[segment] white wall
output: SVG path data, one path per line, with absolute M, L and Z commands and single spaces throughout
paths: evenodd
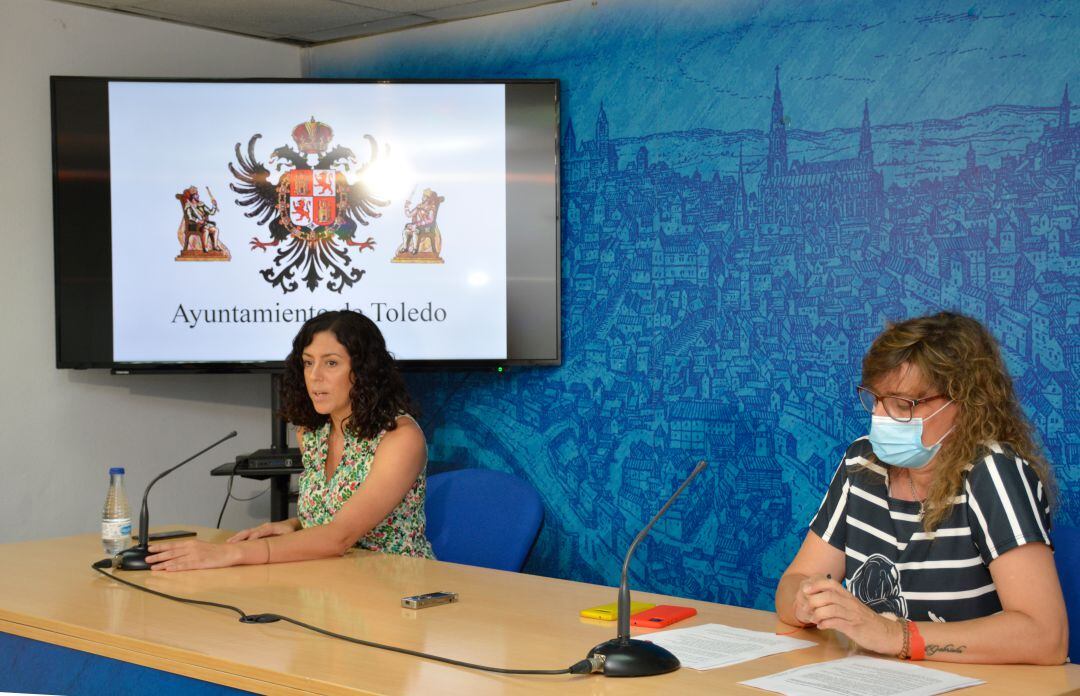
M 9 450 L 0 463 L 0 542 L 91 532 L 98 529 L 111 464 L 126 466 L 129 496 L 134 507 L 150 478 L 235 428 L 240 436 L 160 482 L 151 495 L 152 524 L 214 524 L 225 494 L 225 478 L 210 478 L 208 470 L 240 453 L 270 445 L 269 377 L 253 375 L 213 376 L 112 376 L 104 371 L 63 371 L 55 369 L 49 75 L 216 77 L 300 77 L 300 48 L 43 0 L 0 0 L 0 145 L 4 166 L 0 176 L 0 313 L 0 436 Z M 230 502 L 223 526 L 237 528 L 268 519 L 269 494 L 249 503 Z M 243 498 L 267 487 L 266 483 L 239 480 L 233 492 Z

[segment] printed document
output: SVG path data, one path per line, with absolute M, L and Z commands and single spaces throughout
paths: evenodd
M 913 664 L 863 656 L 854 656 L 808 665 L 768 676 L 739 682 L 744 685 L 792 696 L 859 696 L 870 693 L 876 696 L 931 696 L 984 683 L 983 681 Z
M 731 627 L 720 624 L 706 624 L 694 627 L 662 631 L 655 633 L 635 636 L 635 638 L 652 642 L 665 648 L 677 657 L 683 666 L 698 670 L 704 670 L 727 666 L 769 655 L 815 646 L 814 642 L 774 634 Z

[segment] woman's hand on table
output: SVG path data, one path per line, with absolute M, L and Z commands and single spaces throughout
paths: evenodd
M 146 559 L 153 571 L 176 571 L 226 567 L 240 564 L 243 559 L 243 551 L 239 546 L 195 540 L 186 540 L 184 541 L 154 543 L 149 546 L 150 555 Z
M 277 522 L 270 522 L 262 524 L 256 527 L 246 529 L 239 532 L 228 538 L 226 542 L 231 543 L 287 534 L 297 530 L 290 519 Z
M 856 598 L 837 581 L 823 576 L 812 576 L 801 583 L 795 602 L 795 615 L 798 620 L 815 624 L 821 629 L 833 629 L 843 634 L 864 649 L 886 655 L 898 655 L 903 646 L 903 629 L 900 623 L 875 612 Z

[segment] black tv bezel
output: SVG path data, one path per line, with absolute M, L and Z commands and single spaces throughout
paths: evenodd
M 420 360 L 401 359 L 396 362 L 404 371 L 465 370 L 499 370 L 509 367 L 552 367 L 562 365 L 562 229 L 561 189 L 562 175 L 561 140 L 561 87 L 559 79 L 514 78 L 433 79 L 421 78 L 208 78 L 78 76 L 53 75 L 50 79 L 50 96 L 53 202 L 55 352 L 57 369 L 108 369 L 114 374 L 240 374 L 249 373 L 274 374 L 284 371 L 284 361 L 148 362 L 120 362 L 113 360 L 66 360 L 63 355 L 61 301 L 69 295 L 61 289 L 61 268 L 64 254 L 59 233 L 65 217 L 58 191 L 61 184 L 61 165 L 58 154 L 58 121 L 57 82 L 146 82 L 248 84 L 472 84 L 541 84 L 554 86 L 554 168 L 555 278 L 555 358 L 466 359 Z M 103 179 L 106 188 L 104 200 L 107 208 L 109 242 L 98 251 L 106 255 L 110 274 L 104 281 L 108 287 L 108 347 L 112 352 L 112 290 L 111 207 L 108 140 L 106 136 L 103 162 L 108 166 L 104 172 L 87 171 L 83 177 Z M 106 99 L 104 112 L 107 128 L 108 104 Z M 508 315 L 510 281 L 508 272 Z

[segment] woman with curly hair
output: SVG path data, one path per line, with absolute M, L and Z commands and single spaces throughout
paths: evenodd
M 775 597 L 779 619 L 794 626 L 835 629 L 865 650 L 906 658 L 959 662 L 1059 664 L 1067 659 L 1068 623 L 1049 538 L 1053 477 L 1033 438 L 994 339 L 978 321 L 958 314 L 944 312 L 893 324 L 875 339 L 864 359 L 858 396 L 871 417 L 869 435 L 856 440 L 846 451 L 800 550 L 779 581 Z
M 425 535 L 426 441 L 411 413 L 415 410 L 396 366 L 375 323 L 356 311 L 339 311 L 320 314 L 307 321 L 296 336 L 286 364 L 282 390 L 282 416 L 296 426 L 305 471 L 300 476 L 296 518 L 262 525 L 236 533 L 222 545 L 195 540 L 151 545 L 148 559 L 154 570 L 181 570 L 303 560 L 341 555 L 354 546 L 374 551 L 429 558 L 435 557 Z

